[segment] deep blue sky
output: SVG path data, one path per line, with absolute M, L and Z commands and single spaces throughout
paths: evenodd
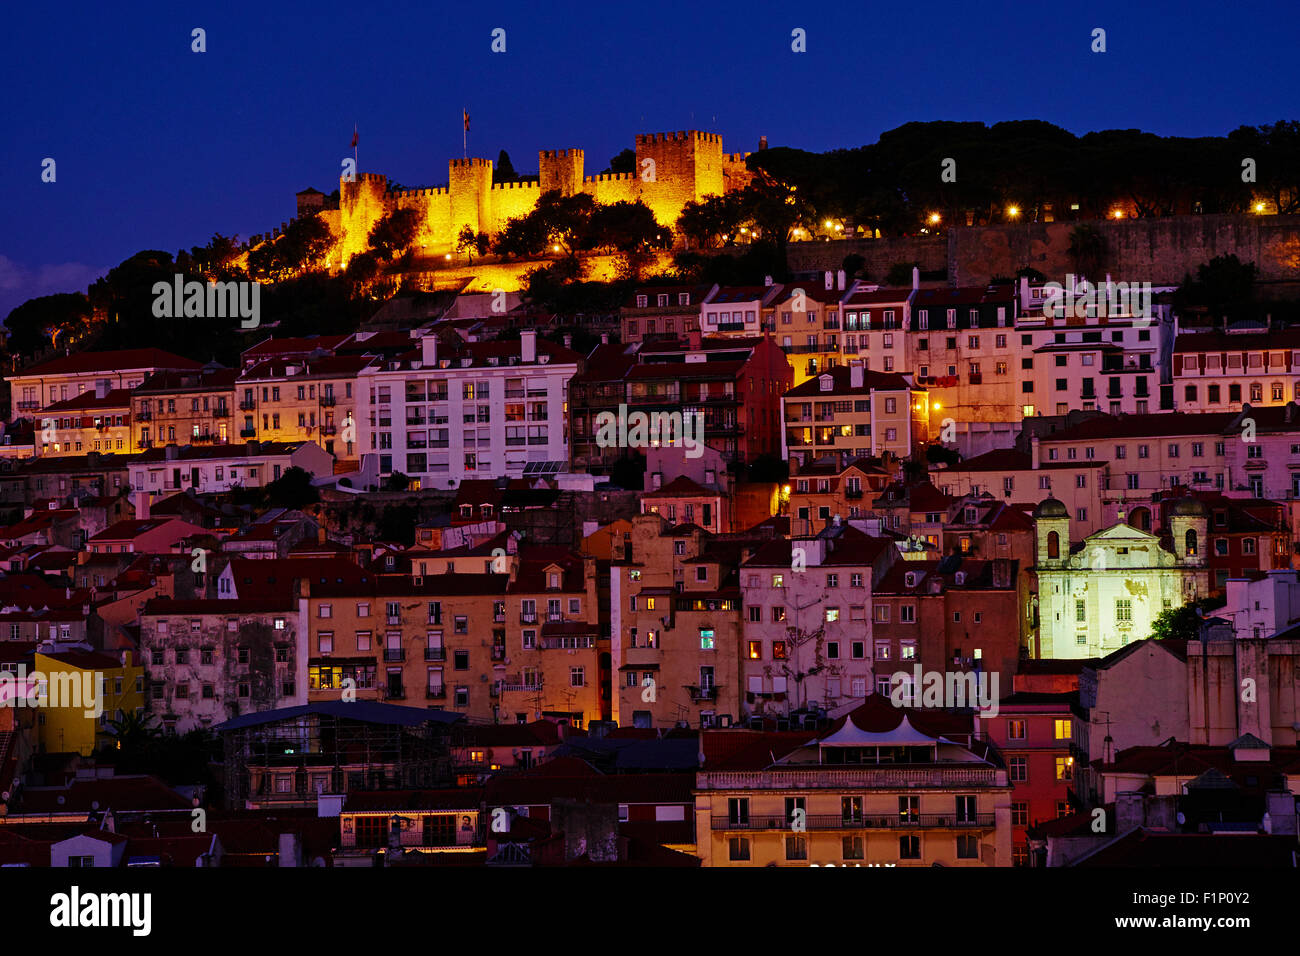
M 414 186 L 445 182 L 448 158 L 461 155 L 460 108 L 471 111 L 470 153 L 493 159 L 505 147 L 519 171 L 535 171 L 537 150 L 582 146 L 588 172 L 597 172 L 639 132 L 701 128 L 721 133 L 727 152 L 755 149 L 759 138 L 812 150 L 861 145 L 905 121 L 1043 119 L 1077 132 L 1136 127 L 1167 135 L 1218 135 L 1244 124 L 1300 118 L 1295 49 L 1300 7 L 1294 0 L 1186 0 L 1164 3 L 1097 2 L 1001 3 L 612 2 L 484 3 L 411 5 L 408 10 L 319 0 L 315 3 L 9 4 L 0 38 L 0 166 L 5 182 L 0 210 L 0 316 L 31 295 L 82 289 L 95 276 L 141 248 L 177 249 L 204 242 L 214 231 L 248 237 L 292 217 L 297 189 L 333 190 L 356 123 L 360 132 L 360 167 Z M 1092 28 L 1107 29 L 1107 53 L 1090 53 Z M 507 53 L 490 53 L 490 31 L 507 29 Z M 207 30 L 207 53 L 190 52 L 190 30 Z M 807 30 L 808 53 L 790 52 L 794 27 Z M 41 160 L 57 161 L 57 183 L 41 183 Z

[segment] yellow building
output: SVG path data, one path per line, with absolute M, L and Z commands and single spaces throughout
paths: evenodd
M 232 418 L 235 372 L 227 368 L 205 371 L 161 372 L 151 376 L 133 391 L 134 412 L 133 433 L 137 450 L 169 445 L 227 444 L 241 440 L 233 435 Z
M 705 734 L 700 744 L 704 758 L 696 789 L 697 851 L 705 866 L 1011 866 L 1011 787 L 1005 767 L 988 745 L 971 740 L 970 718 L 965 718 L 965 734 L 958 732 L 960 718 L 940 712 L 924 712 L 895 708 L 884 695 L 872 695 L 864 704 L 818 734 L 762 733 L 736 730 Z M 740 745 L 737 734 L 750 738 Z
M 264 361 L 246 370 L 235 385 L 239 417 L 238 433 L 241 440 L 298 442 L 312 441 L 341 460 L 360 455 L 356 434 L 358 389 L 356 383 L 358 372 L 377 361 L 373 356 L 326 356 L 321 358 Z
M 858 458 L 880 457 L 888 453 L 903 459 L 917 454 L 930 437 L 930 407 L 927 390 L 912 385 L 909 378 L 900 374 L 873 372 L 857 364 L 831 369 L 786 392 L 783 398 L 783 457 L 802 466 L 832 455 L 841 467 Z
M 301 604 L 307 631 L 309 701 L 339 699 L 344 678 L 355 680 L 356 698 L 416 704 L 457 712 L 477 720 L 516 722 L 547 718 L 570 721 L 576 727 L 607 715 L 609 708 L 601 676 L 601 657 L 609 651 L 600 634 L 594 561 L 560 548 L 531 548 L 503 560 L 503 574 L 485 573 L 477 558 L 470 573 L 368 576 L 364 582 L 315 588 L 306 581 Z
M 201 367 L 197 362 L 157 348 L 136 349 L 100 352 L 85 352 L 60 356 L 41 362 L 5 379 L 10 383 L 12 407 L 16 417 L 39 419 L 41 410 L 52 404 L 68 401 L 88 392 L 134 389 L 155 371 L 166 369 L 198 371 Z
M 38 744 L 41 751 L 49 753 L 74 753 L 89 757 L 107 738 L 109 721 L 121 718 L 129 713 L 142 714 L 144 709 L 144 669 L 134 661 L 130 651 L 121 651 L 121 658 L 109 653 L 81 650 L 35 653 L 34 673 L 41 675 L 38 682 L 44 691 L 37 716 Z
M 732 566 L 710 552 L 711 537 L 696 526 L 671 527 L 657 514 L 646 514 L 635 517 L 630 541 L 631 559 L 611 567 L 611 646 L 614 689 L 614 718 L 621 726 L 672 727 L 683 721 L 694 727 L 731 725 L 741 714 L 741 601 Z
M 52 404 L 43 409 L 35 424 L 36 450 L 40 456 L 84 455 L 88 452 L 132 453 L 135 449 L 132 443 L 130 414 L 131 392 L 125 389 L 107 389 L 101 384 L 94 389 L 84 392 L 74 398 Z

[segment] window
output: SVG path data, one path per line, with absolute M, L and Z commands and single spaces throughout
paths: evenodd
M 1008 765 L 1011 783 L 1020 783 L 1027 782 L 1027 758 L 1022 756 L 1014 756 L 1009 758 Z
M 791 861 L 808 860 L 808 841 L 806 837 L 801 835 L 792 834 L 785 837 L 785 858 Z
M 899 858 L 906 860 L 921 860 L 920 843 L 919 836 L 915 835 L 904 835 L 899 837 Z
M 743 836 L 729 837 L 729 860 L 734 861 L 747 861 L 751 859 L 750 848 L 750 838 Z
M 1115 614 L 1117 623 L 1131 623 L 1132 619 L 1132 603 L 1130 599 L 1117 599 L 1115 605 Z
M 974 834 L 958 834 L 957 839 L 957 859 L 978 859 L 978 837 Z
M 1071 723 L 1070 719 L 1066 718 L 1054 719 L 1054 735 L 1056 740 L 1070 740 L 1072 736 Z
M 1012 719 L 1007 721 L 1008 739 L 1025 739 L 1026 735 L 1026 721 L 1023 719 Z

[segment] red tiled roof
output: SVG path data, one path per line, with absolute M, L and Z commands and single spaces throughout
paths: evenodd
M 83 392 L 80 396 L 46 406 L 44 412 L 55 412 L 92 411 L 98 409 L 108 409 L 129 408 L 130 403 L 131 391 L 127 389 L 119 389 L 109 390 L 104 397 L 98 397 L 93 389 Z
M 200 369 L 202 364 L 155 347 L 135 349 L 98 352 L 83 352 L 54 358 L 27 369 L 18 374 L 22 376 L 88 373 L 101 371 L 112 372 L 152 368 L 163 369 Z
M 1104 441 L 1120 439 L 1148 437 L 1152 438 L 1194 435 L 1216 435 L 1222 433 L 1238 415 L 1234 413 L 1173 413 L 1117 416 L 1103 415 L 1053 433 L 1040 439 L 1043 444 L 1090 440 Z
M 875 390 L 906 390 L 914 388 L 922 390 L 919 386 L 911 386 L 903 375 L 896 373 L 887 373 L 863 369 L 863 385 L 854 389 L 851 384 L 852 370 L 847 366 L 835 366 L 814 376 L 804 383 L 785 392 L 787 398 L 796 397 L 802 398 L 843 394 L 865 394 Z M 832 378 L 832 388 L 828 391 L 823 391 L 820 386 L 820 378 L 829 374 Z

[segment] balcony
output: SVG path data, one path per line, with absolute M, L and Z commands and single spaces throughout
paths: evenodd
M 849 500 L 859 500 L 863 498 L 864 493 L 861 488 L 854 489 L 850 488 L 845 491 L 845 498 Z
M 16 404 L 16 409 L 21 412 L 28 411 L 37 411 L 42 407 L 39 401 L 23 401 Z
M 437 687 L 430 687 L 426 688 L 426 699 L 435 700 L 442 700 L 446 698 L 446 686 L 439 686 Z
M 905 818 L 896 813 L 891 815 L 845 816 L 841 814 L 806 815 L 804 823 L 809 831 L 885 829 L 894 830 L 937 829 L 986 829 L 995 827 L 995 814 L 989 813 L 961 816 L 955 814 L 913 814 Z M 753 816 L 743 820 L 734 820 L 726 816 L 712 816 L 711 830 L 789 830 L 789 819 L 779 815 Z
M 136 413 L 135 417 L 137 421 L 151 421 L 153 417 L 152 412 L 147 407 L 143 407 Z
M 386 663 L 405 662 L 405 648 L 384 648 L 384 660 Z
M 406 698 L 404 687 L 390 687 L 385 689 L 384 700 L 405 700 Z
M 241 428 L 240 433 L 239 432 L 241 438 L 255 438 L 257 433 L 256 428 Z
M 543 686 L 543 681 L 539 678 L 536 683 L 510 682 L 503 681 L 500 685 L 502 692 L 537 692 L 541 690 Z
M 211 411 L 214 418 L 226 418 L 230 417 L 231 413 L 230 409 L 224 405 L 220 405 Z
M 154 444 L 152 440 L 146 439 L 141 439 L 138 443 L 139 447 L 146 450 L 152 448 Z
M 719 686 L 703 687 L 691 685 L 684 685 L 686 690 L 688 691 L 693 702 L 697 702 L 716 701 L 718 698 Z
M 334 435 L 337 431 L 337 426 L 333 424 L 324 424 L 320 426 L 320 431 L 322 435 Z
M 491 661 L 504 661 L 506 656 L 506 647 L 499 645 L 491 647 Z
M 256 402 L 251 399 L 246 399 L 241 401 L 238 407 L 241 411 L 251 411 L 256 409 Z
M 538 623 L 538 617 L 536 613 L 521 613 L 520 618 L 520 623 L 523 624 L 534 625 Z
M 334 407 L 336 403 L 336 397 L 332 394 L 322 394 L 319 399 L 319 402 L 322 407 Z
M 446 651 L 444 647 L 429 647 L 425 646 L 423 654 L 425 662 L 444 662 L 446 659 Z

